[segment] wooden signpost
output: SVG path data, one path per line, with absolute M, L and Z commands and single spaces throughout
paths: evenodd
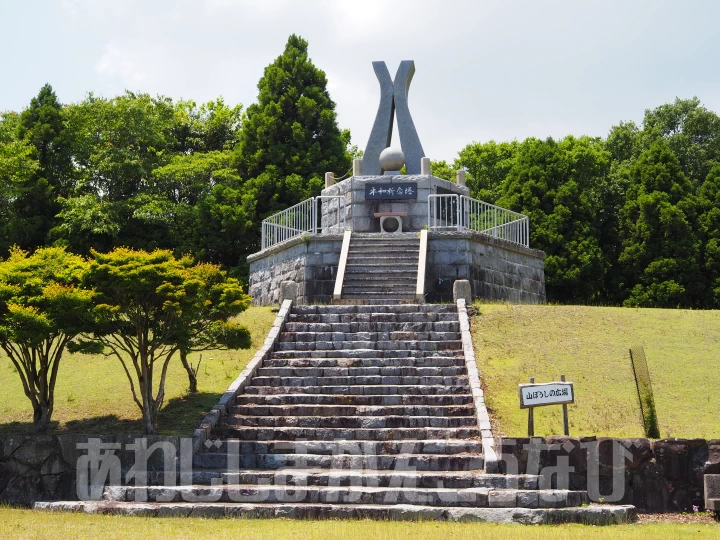
M 569 425 L 567 403 L 574 403 L 574 393 L 573 382 L 565 382 L 565 376 L 561 375 L 561 382 L 541 383 L 536 384 L 534 377 L 530 377 L 530 384 L 523 384 L 519 385 L 520 404 L 520 409 L 528 408 L 528 436 L 534 436 L 534 408 L 540 406 L 557 405 L 562 403 L 563 409 L 564 435 L 569 435 Z

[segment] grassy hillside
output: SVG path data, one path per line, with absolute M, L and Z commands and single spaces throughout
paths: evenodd
M 56 389 L 56 401 L 51 432 L 59 431 L 84 433 L 143 432 L 140 411 L 132 400 L 128 380 L 118 359 L 98 355 L 68 355 L 62 359 Z M 247 350 L 233 351 L 207 351 L 203 353 L 203 359 L 198 377 L 198 394 L 187 395 L 187 375 L 178 359 L 173 359 L 167 375 L 165 404 L 159 416 L 159 433 L 184 435 L 191 433 L 203 413 L 213 406 L 261 345 L 275 317 L 269 307 L 251 307 L 239 316 L 238 321 L 250 328 L 253 339 L 253 348 Z M 23 392 L 19 377 L 9 359 L 3 355 L 0 359 L 0 387 L 2 391 L 0 402 L 0 431 L 32 432 L 32 407 Z M 196 365 L 200 354 L 190 354 L 190 360 Z
M 576 403 L 569 406 L 571 435 L 644 436 L 628 350 L 630 346 L 644 345 L 654 390 L 661 437 L 720 437 L 720 311 L 700 311 L 564 306 L 513 306 L 501 304 L 475 304 L 479 312 L 472 321 L 477 357 L 486 391 L 486 400 L 499 433 L 518 436 L 527 436 L 527 411 L 520 411 L 517 384 L 528 382 L 533 375 L 538 383 L 559 380 L 561 373 L 575 383 Z M 535 408 L 536 435 L 562 434 L 561 406 Z

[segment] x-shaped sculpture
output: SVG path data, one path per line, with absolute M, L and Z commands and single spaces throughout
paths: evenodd
M 380 103 L 376 117 L 363 157 L 362 170 L 364 175 L 382 175 L 382 170 L 379 159 L 380 153 L 391 144 L 394 116 L 397 116 L 399 134 L 401 147 L 405 157 L 406 168 L 408 174 L 420 174 L 421 160 L 425 155 L 415 128 L 408 106 L 408 97 L 409 87 L 415 72 L 414 61 L 408 60 L 401 62 L 393 82 L 384 61 L 373 62 L 373 68 L 380 84 L 381 92 Z

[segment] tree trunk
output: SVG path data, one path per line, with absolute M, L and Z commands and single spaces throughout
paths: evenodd
M 34 428 L 36 433 L 45 433 L 49 425 L 51 417 L 51 413 L 48 406 L 42 404 L 38 404 L 34 409 Z
M 144 400 L 145 405 L 143 409 L 143 413 L 144 435 L 150 435 L 155 434 L 156 430 L 156 419 L 155 408 L 151 405 L 151 400 Z
M 197 377 L 191 366 L 188 361 L 187 357 L 187 353 L 184 349 L 180 349 L 180 357 L 182 364 L 186 371 L 188 376 L 189 386 L 189 393 L 197 393 Z

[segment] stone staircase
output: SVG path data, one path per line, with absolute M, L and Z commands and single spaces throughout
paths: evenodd
M 340 303 L 394 304 L 415 302 L 415 296 L 420 244 L 418 233 L 404 233 L 389 235 L 355 233 L 351 238 Z
M 297 306 L 291 309 L 273 350 L 214 428 L 202 451 L 194 455 L 190 485 L 153 487 L 114 486 L 106 488 L 101 502 L 38 503 L 37 508 L 69 509 L 120 514 L 166 516 L 419 519 L 536 523 L 580 521 L 609 524 L 626 520 L 627 509 L 587 506 L 586 492 L 539 489 L 539 476 L 486 474 L 479 431 L 464 355 L 456 305 L 404 305 Z

